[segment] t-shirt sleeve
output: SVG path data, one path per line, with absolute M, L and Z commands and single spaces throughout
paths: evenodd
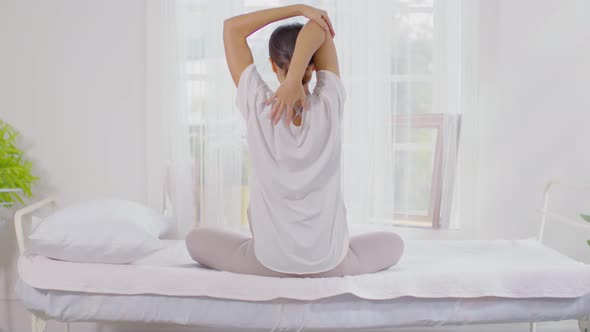
M 313 93 L 317 95 L 330 105 L 330 107 L 337 109 L 340 114 L 343 110 L 344 103 L 346 100 L 346 92 L 343 84 L 341 80 L 337 75 L 330 71 L 326 70 L 321 70 L 316 72 L 317 78 L 317 83 Z
M 246 120 L 248 120 L 250 114 L 256 114 L 256 111 L 265 107 L 264 102 L 269 95 L 270 89 L 258 72 L 254 64 L 251 64 L 243 70 L 240 76 L 237 88 L 236 101 L 236 105 Z

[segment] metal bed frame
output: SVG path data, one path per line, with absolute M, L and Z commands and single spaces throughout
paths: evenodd
M 537 236 L 537 240 L 542 243 L 544 235 L 546 222 L 548 217 L 558 222 L 567 224 L 571 226 L 580 227 L 590 230 L 590 227 L 579 222 L 552 212 L 548 210 L 550 195 L 551 191 L 554 187 L 558 186 L 590 192 L 590 185 L 586 186 L 580 185 L 555 180 L 547 183 L 544 192 L 543 205 L 540 211 L 541 215 L 541 220 Z M 44 207 L 50 206 L 55 209 L 57 206 L 55 199 L 50 197 L 18 210 L 15 214 L 15 230 L 20 254 L 23 254 L 25 250 L 25 241 L 23 227 L 23 217 Z M 48 321 L 52 319 L 41 314 L 35 313 L 31 313 L 32 319 L 32 332 L 44 332 Z M 579 328 L 581 332 L 590 332 L 590 313 L 578 319 Z M 536 322 L 530 322 L 530 332 L 536 332 Z M 63 322 L 65 325 L 65 331 L 70 332 L 70 326 L 69 322 Z M 164 213 L 169 214 L 168 208 L 166 205 Z

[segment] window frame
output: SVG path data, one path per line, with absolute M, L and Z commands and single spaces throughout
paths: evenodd
M 435 147 L 433 153 L 434 157 L 432 170 L 428 215 L 394 213 L 392 224 L 433 228 L 440 228 L 440 216 L 442 197 L 443 157 L 444 118 L 445 114 L 427 113 L 406 115 L 395 116 L 393 120 L 395 128 L 427 128 L 436 130 Z

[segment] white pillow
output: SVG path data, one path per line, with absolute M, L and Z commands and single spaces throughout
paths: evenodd
M 28 252 L 49 257 L 56 259 L 79 262 L 122 264 L 134 261 L 164 247 L 158 236 L 167 232 L 169 228 L 167 218 L 153 210 L 134 202 L 119 200 L 92 200 L 62 208 L 43 220 L 37 217 L 33 217 L 33 230 L 29 236 L 29 248 Z
M 53 214 L 52 217 L 63 219 L 74 220 L 90 224 L 98 223 L 111 222 L 119 223 L 124 222 L 133 224 L 148 233 L 157 237 L 161 237 L 169 232 L 172 224 L 169 217 L 167 217 L 153 209 L 133 201 L 117 199 L 95 199 L 75 203 L 60 209 Z

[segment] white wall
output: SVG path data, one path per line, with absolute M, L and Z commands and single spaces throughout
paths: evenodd
M 52 194 L 65 203 L 79 199 L 104 196 L 146 201 L 145 133 L 145 33 L 144 26 L 145 4 L 140 0 L 69 1 L 65 0 L 39 1 L 0 0 L 0 117 L 21 129 L 28 156 L 35 162 L 36 172 L 44 179 L 38 189 L 39 196 Z M 466 208 L 461 232 L 440 232 L 434 237 L 459 237 L 512 238 L 534 235 L 539 217 L 534 211 L 542 205 L 542 189 L 548 179 L 559 178 L 590 183 L 590 156 L 587 144 L 590 140 L 590 99 L 587 95 L 590 72 L 590 42 L 590 22 L 585 16 L 590 10 L 590 2 L 583 0 L 498 0 L 481 2 L 479 63 L 480 89 L 479 109 L 480 169 Z M 6 297 L 14 274 L 15 245 L 10 228 L 0 232 L 0 298 Z M 590 253 L 583 242 L 585 237 L 575 231 L 563 231 L 564 237 L 557 236 L 557 227 L 548 227 L 548 240 L 573 254 Z M 568 195 L 559 202 L 581 202 L 580 196 Z M 406 234 L 414 236 L 434 236 L 407 229 Z M 5 313 L 0 299 L 0 323 Z
M 144 29 L 145 5 L 142 0 L 126 1 L 31 1 L 1 0 L 0 5 L 0 117 L 20 130 L 28 157 L 34 162 L 36 172 L 42 179 L 36 190 L 38 198 L 52 194 L 64 203 L 80 199 L 96 197 L 117 197 L 146 202 L 146 191 L 144 94 L 145 56 L 145 36 Z M 10 284 L 5 280 L 13 274 L 13 269 L 1 268 L 15 264 L 12 258 L 16 251 L 11 224 L 1 228 L 0 257 L 0 298 L 5 297 Z
M 480 164 L 478 190 L 474 195 L 479 203 L 478 216 L 482 237 L 521 237 L 535 234 L 540 217 L 535 210 L 541 207 L 543 188 L 547 181 L 554 178 L 590 183 L 590 128 L 590 102 L 588 84 L 590 73 L 590 23 L 587 16 L 590 11 L 590 2 L 582 0 L 567 1 L 553 0 L 500 0 L 482 2 L 480 32 Z M 548 225 L 547 240 L 557 246 L 563 245 L 571 254 L 583 254 L 590 261 L 590 250 L 585 243 L 586 237 L 590 239 L 590 231 L 584 236 L 578 232 Z M 561 191 L 555 196 L 558 201 L 571 203 L 571 207 L 579 208 L 584 205 L 590 212 L 590 197 L 587 193 L 585 206 L 579 194 Z
M 94 196 L 111 195 L 144 201 L 145 197 L 144 128 L 144 81 L 145 65 L 144 4 L 140 1 L 2 1 L 0 31 L 3 35 L 0 89 L 0 115 L 22 132 L 28 155 L 34 161 L 43 183 L 42 194 L 53 193 L 64 202 Z

